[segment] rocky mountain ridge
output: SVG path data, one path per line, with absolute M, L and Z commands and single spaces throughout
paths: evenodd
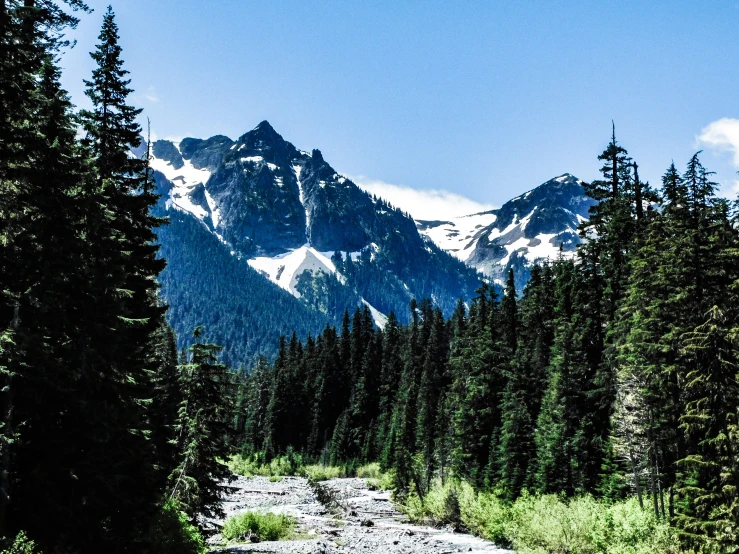
M 378 326 L 383 326 L 391 310 L 402 322 L 409 321 L 409 301 L 428 298 L 449 317 L 460 297 L 469 303 L 484 274 L 500 283 L 508 267 L 514 267 L 521 287 L 528 277 L 528 268 L 535 260 L 574 250 L 577 241 L 576 226 L 587 215 L 588 201 L 577 178 L 567 174 L 552 180 L 490 212 L 440 222 L 416 221 L 383 199 L 368 194 L 332 168 L 317 148 L 309 152 L 294 147 L 265 121 L 236 140 L 218 134 L 208 139 L 186 138 L 178 142 L 160 140 L 153 142 L 151 164 L 161 197 L 159 210 L 173 221 L 171 227 L 159 235 L 165 252 L 176 261 L 163 274 L 163 295 L 179 321 L 172 321 L 179 335 L 188 331 L 179 320 L 192 324 L 210 308 L 223 313 L 209 324 L 215 327 L 213 339 L 223 341 L 219 320 L 238 326 L 240 318 L 271 317 L 270 334 L 281 328 L 288 335 L 295 328 L 320 330 L 319 325 L 339 322 L 344 311 L 367 307 Z M 274 296 L 271 306 L 241 290 L 240 279 L 247 279 L 253 289 L 259 275 L 291 295 L 283 298 L 262 292 L 261 297 Z M 256 336 L 260 327 L 249 323 L 254 329 L 253 347 L 242 350 L 254 355 L 263 347 L 267 339 Z M 295 308 L 280 314 L 269 313 L 276 301 L 284 307 L 296 302 Z M 207 264 L 210 259 L 225 270 L 216 275 Z M 178 285 L 186 281 L 201 292 L 193 294 Z M 209 243 L 207 256 L 197 245 Z M 206 273 L 210 282 L 204 284 L 197 279 Z M 300 324 L 292 320 L 291 313 L 299 314 Z
M 438 246 L 492 279 L 498 284 L 502 284 L 508 269 L 513 267 L 519 289 L 528 280 L 528 269 L 537 261 L 556 259 L 560 255 L 566 257 L 573 256 L 580 241 L 577 230 L 580 223 L 587 220 L 590 207 L 594 204 L 593 200 L 585 195 L 581 180 L 568 173 L 551 179 L 531 190 L 510 200 L 498 209 L 444 221 L 417 221 L 419 231 L 433 240 Z

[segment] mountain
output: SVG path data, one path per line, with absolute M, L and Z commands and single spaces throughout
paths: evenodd
M 507 202 L 499 209 L 443 221 L 418 221 L 417 226 L 420 232 L 429 238 L 441 248 L 500 284 L 504 282 L 509 268 L 513 267 L 518 290 L 522 289 L 529 277 L 529 269 L 534 262 L 546 259 L 556 259 L 560 254 L 566 257 L 574 255 L 580 239 L 577 233 L 577 226 L 588 217 L 588 210 L 595 202 L 585 194 L 581 181 L 571 174 L 565 174 L 548 181 L 530 191 Z
M 482 275 L 448 253 L 418 231 L 415 220 L 384 200 L 369 195 L 333 169 L 318 150 L 302 151 L 283 139 L 266 120 L 236 140 L 220 135 L 206 139 L 186 138 L 178 142 L 159 140 L 152 143 L 152 165 L 161 199 L 158 211 L 169 216 L 172 223 L 159 231 L 162 255 L 169 263 L 161 277 L 162 294 L 170 307 L 170 320 L 180 337 L 187 335 L 197 323 L 207 323 L 207 336 L 223 345 L 234 339 L 240 344 L 225 354 L 229 363 L 245 363 L 264 350 L 266 343 L 295 330 L 301 335 L 318 332 L 328 323 L 337 324 L 345 311 L 366 305 L 379 327 L 392 310 L 402 322 L 408 321 L 410 299 L 430 298 L 448 317 L 459 299 L 471 299 Z

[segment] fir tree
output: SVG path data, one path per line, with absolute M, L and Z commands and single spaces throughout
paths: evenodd
M 224 484 L 234 477 L 222 461 L 230 454 L 229 436 L 232 431 L 231 422 L 234 414 L 233 397 L 233 377 L 228 367 L 218 362 L 220 346 L 199 342 L 203 330 L 196 328 L 193 334 L 195 341 L 189 350 L 190 356 L 189 363 L 180 368 L 183 400 L 180 406 L 177 425 L 177 438 L 181 453 L 179 463 L 170 477 L 170 498 L 177 500 L 187 513 L 201 525 L 204 518 L 223 517 L 221 497 L 226 488 Z

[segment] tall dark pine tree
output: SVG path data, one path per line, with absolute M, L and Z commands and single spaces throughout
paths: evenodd
M 429 312 L 423 326 L 428 326 L 429 330 L 426 344 L 422 346 L 424 350 L 424 359 L 418 394 L 417 443 L 421 455 L 422 467 L 422 477 L 421 481 L 428 489 L 438 468 L 437 445 L 442 427 L 440 419 L 442 415 L 438 409 L 444 404 L 445 389 L 448 385 L 448 375 L 447 368 L 449 353 L 448 331 L 441 311 L 437 308 Z
M 155 458 L 158 472 L 165 483 L 177 463 L 178 453 L 176 445 L 176 428 L 179 409 L 182 397 L 177 358 L 176 338 L 174 332 L 169 325 L 165 324 L 154 335 L 148 361 L 149 366 L 156 369 L 153 381 L 154 389 L 154 396 L 149 414 L 152 441 L 156 454 Z
M 77 417 L 87 426 L 78 437 L 86 456 L 77 462 L 75 470 L 95 476 L 77 486 L 91 517 L 98 519 L 114 505 L 118 508 L 103 522 L 111 538 L 132 533 L 131 521 L 145 523 L 161 498 L 157 453 L 150 445 L 151 422 L 146 412 L 156 391 L 154 375 L 159 368 L 152 366 L 148 353 L 155 343 L 155 334 L 161 328 L 164 310 L 156 298 L 157 285 L 155 279 L 165 263 L 157 259 L 152 228 L 161 222 L 148 213 L 157 199 L 151 188 L 147 160 L 136 159 L 130 152 L 140 144 L 140 128 L 135 120 L 140 111 L 126 104 L 130 92 L 118 42 L 118 31 L 111 9 L 104 16 L 99 45 L 91 55 L 97 64 L 86 91 L 94 107 L 82 113 L 83 126 L 87 132 L 86 143 L 92 153 L 93 185 L 86 197 L 88 209 L 84 215 L 86 256 L 90 261 L 85 294 L 89 300 L 85 314 L 85 332 L 77 339 L 81 357 L 79 368 L 88 393 Z
M 590 210 L 590 220 L 581 224 L 580 234 L 585 240 L 578 250 L 581 269 L 577 295 L 580 323 L 575 331 L 574 340 L 583 357 L 583 389 L 590 404 L 596 408 L 583 426 L 583 439 L 592 455 L 584 474 L 586 490 L 593 490 L 594 475 L 607 460 L 610 442 L 611 419 L 616 399 L 615 373 L 617 354 L 612 326 L 624 296 L 630 259 L 636 244 L 637 219 L 643 215 L 643 200 L 651 195 L 646 185 L 642 184 L 634 174 L 635 168 L 627 152 L 615 139 L 615 125 L 610 142 L 599 158 L 605 163 L 601 169 L 603 179 L 585 185 L 586 193 L 597 202 Z
M 531 275 L 520 302 L 520 333 L 515 357 L 511 360 L 503 403 L 503 419 L 500 446 L 500 482 L 511 497 L 515 499 L 525 485 L 533 486 L 532 471 L 536 454 L 534 438 L 535 424 L 541 408 L 542 395 L 546 389 L 551 348 L 553 340 L 554 294 L 551 267 L 547 265 L 544 269 L 537 265 L 532 268 Z M 511 281 L 508 288 L 513 290 Z
M 453 466 L 456 473 L 480 487 L 485 484 L 485 478 L 491 469 L 491 453 L 497 451 L 500 429 L 500 410 L 502 394 L 505 386 L 503 372 L 506 359 L 502 351 L 498 323 L 498 304 L 496 294 L 486 283 L 482 284 L 470 310 L 470 320 L 464 333 L 456 337 L 450 358 L 452 421 L 452 448 Z
M 251 455 L 264 450 L 264 430 L 266 426 L 267 415 L 272 385 L 272 373 L 266 358 L 260 356 L 251 371 L 244 386 L 241 414 L 243 418 L 243 427 L 241 438 L 247 455 Z
M 715 305 L 707 315 L 705 322 L 685 337 L 685 353 L 693 361 L 691 370 L 687 373 L 686 392 L 689 399 L 680 421 L 692 447 L 690 452 L 681 462 L 686 474 L 680 488 L 682 505 L 677 517 L 683 536 L 698 548 L 706 540 L 720 552 L 735 552 L 739 541 L 739 456 L 737 440 L 739 405 L 739 382 L 736 377 L 739 367 L 735 332 L 725 313 Z
M 57 291 L 48 297 L 38 280 L 41 276 L 41 267 L 55 261 L 51 257 L 42 261 L 37 253 L 45 250 L 51 241 L 67 240 L 74 214 L 70 210 L 69 192 L 79 185 L 80 171 L 84 169 L 74 142 L 74 132 L 69 103 L 59 84 L 54 58 L 59 48 L 67 44 L 63 37 L 64 30 L 76 27 L 78 19 L 65 11 L 64 3 L 75 9 L 88 10 L 82 1 L 55 2 L 48 0 L 28 0 L 24 2 L 0 2 L 0 322 L 0 449 L 0 536 L 14 531 L 8 520 L 11 498 L 16 499 L 17 481 L 22 478 L 27 482 L 28 473 L 18 472 L 11 449 L 20 445 L 16 423 L 22 415 L 17 408 L 26 400 L 17 395 L 15 385 L 20 372 L 33 369 L 24 360 L 27 345 L 32 343 L 39 354 L 53 360 L 52 346 L 27 338 L 39 332 L 53 344 L 64 344 L 65 336 L 61 321 L 55 326 L 50 318 L 37 319 L 47 307 L 62 311 L 59 286 L 66 276 L 62 266 L 68 262 L 60 257 L 54 259 L 61 264 L 56 273 Z M 53 216 L 60 227 L 58 240 L 53 237 L 54 228 L 42 220 L 45 215 Z M 45 543 L 52 534 L 52 530 L 44 537 L 37 535 Z M 57 213 L 43 213 L 50 205 Z M 34 400 L 44 404 L 39 392 Z M 68 267 L 78 268 L 70 258 Z M 70 243 L 68 253 L 74 252 L 74 245 Z
M 234 390 L 233 375 L 227 366 L 218 362 L 218 354 L 223 347 L 195 341 L 189 350 L 190 362 L 181 368 L 181 385 L 183 397 L 178 416 L 177 437 L 181 453 L 179 463 L 170 477 L 170 497 L 177 500 L 191 517 L 211 518 L 223 515 L 221 495 L 228 488 L 223 484 L 234 478 L 228 468 L 221 460 L 226 459 L 230 453 L 230 438 L 234 413 Z M 203 333 L 200 327 L 194 330 L 194 339 L 198 341 Z M 198 518 L 198 523 L 202 524 L 203 520 Z

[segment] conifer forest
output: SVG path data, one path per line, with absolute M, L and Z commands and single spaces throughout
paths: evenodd
M 259 467 L 276 461 L 339 468 L 348 477 L 367 464 L 378 464 L 397 505 L 420 509 L 450 483 L 509 508 L 523 499 L 555 497 L 564 503 L 586 498 L 606 506 L 635 503 L 636 517 L 652 517 L 670 537 L 661 553 L 739 553 L 739 222 L 736 202 L 721 197 L 699 153 L 666 167 L 660 184 L 642 182 L 638 165 L 610 128 L 592 151 L 602 165 L 600 178 L 583 185 L 594 205 L 580 226 L 578 254 L 538 263 L 521 291 L 512 269 L 504 286 L 482 279 L 471 303 L 460 300 L 450 319 L 429 298 L 412 299 L 405 314 L 391 313 L 381 330 L 366 306 L 346 311 L 341 322 L 313 335 L 301 328 L 281 338 L 249 367 L 229 368 L 219 360 L 222 347 L 203 340 L 203 328 L 195 327 L 180 350 L 156 279 L 168 263 L 159 250 L 156 233 L 169 222 L 159 211 L 146 130 L 138 124 L 142 110 L 134 105 L 114 11 L 103 13 L 98 45 L 91 55 L 96 67 L 84 84 L 92 109 L 76 110 L 60 83 L 60 55 L 79 19 L 92 16 L 82 0 L 1 0 L 0 5 L 0 488 L 1 553 L 205 553 L 213 519 L 222 515 L 222 497 L 237 465 Z M 566 552 L 518 542 L 496 534 L 495 539 L 522 552 Z M 642 552 L 637 542 L 618 552 Z M 605 547 L 586 552 L 616 552 Z

